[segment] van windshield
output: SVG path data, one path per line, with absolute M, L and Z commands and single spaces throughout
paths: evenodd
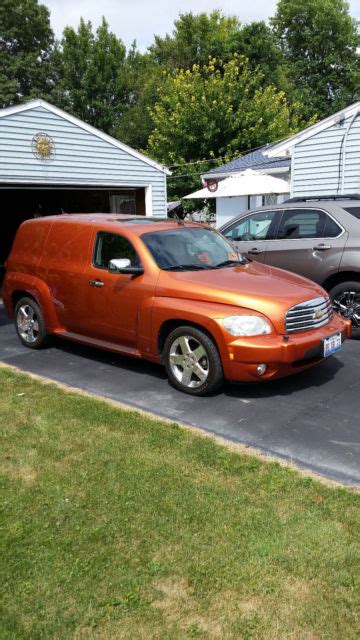
M 248 261 L 236 252 L 235 248 L 217 232 L 207 228 L 189 227 L 181 227 L 177 229 L 172 229 L 142 234 L 141 238 L 159 267 L 164 270 L 194 270 L 223 268 L 240 264 L 244 264 Z

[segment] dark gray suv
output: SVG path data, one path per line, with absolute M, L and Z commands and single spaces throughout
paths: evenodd
M 298 273 L 320 284 L 329 292 L 335 310 L 345 317 L 351 319 L 355 335 L 360 333 L 360 196 L 342 196 L 332 197 L 314 196 L 310 198 L 293 198 L 281 204 L 263 207 L 244 212 L 220 228 L 223 235 L 235 243 L 238 250 L 248 257 L 264 263 Z

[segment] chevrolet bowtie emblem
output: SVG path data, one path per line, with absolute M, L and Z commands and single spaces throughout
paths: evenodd
M 325 315 L 325 311 L 323 310 L 319 310 L 314 313 L 314 319 L 320 319 Z

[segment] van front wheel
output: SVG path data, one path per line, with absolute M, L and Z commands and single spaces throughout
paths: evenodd
M 217 348 L 213 340 L 204 332 L 194 327 L 188 326 L 182 326 L 173 330 L 168 336 L 165 342 L 163 355 L 163 359 L 169 380 L 175 387 L 184 392 L 193 395 L 208 395 L 220 387 L 223 381 L 223 373 L 221 361 Z
M 22 343 L 26 346 L 35 349 L 39 349 L 45 346 L 48 342 L 48 335 L 42 311 L 38 304 L 31 297 L 24 297 L 19 300 L 15 307 L 15 324 L 18 335 Z

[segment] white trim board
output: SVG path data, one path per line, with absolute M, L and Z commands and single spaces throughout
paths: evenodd
M 51 104 L 41 99 L 32 100 L 25 103 L 0 110 L 0 118 L 36 108 L 41 107 L 53 113 L 77 126 L 102 139 L 112 145 L 131 155 L 136 158 L 170 176 L 171 172 L 164 166 L 152 160 L 143 154 L 103 132 L 88 124 L 74 116 Z
M 75 189 L 85 187 L 94 190 L 98 188 L 119 189 L 126 189 L 147 188 L 149 183 L 117 183 L 99 182 L 65 181 L 60 181 L 52 180 L 48 183 L 40 182 L 42 181 L 37 182 L 33 180 L 29 183 L 29 180 L 24 181 L 16 179 L 6 180 L 1 178 L 0 183 L 0 190 L 3 188 L 9 188 L 13 186 L 15 188 L 21 187 L 25 189 L 27 188 L 42 189 L 48 189 L 56 186 L 71 189 L 71 188 Z
M 202 174 L 201 178 L 206 179 L 214 178 L 218 179 L 222 178 L 225 179 L 228 177 L 234 176 L 235 177 L 244 172 L 246 169 L 236 170 L 224 172 L 226 171 L 220 172 L 220 171 L 216 173 Z M 278 167 L 270 169 L 271 168 L 265 169 L 253 169 L 250 167 L 247 168 L 257 173 L 262 174 L 272 174 L 287 173 L 291 170 L 289 166 L 287 167 Z

